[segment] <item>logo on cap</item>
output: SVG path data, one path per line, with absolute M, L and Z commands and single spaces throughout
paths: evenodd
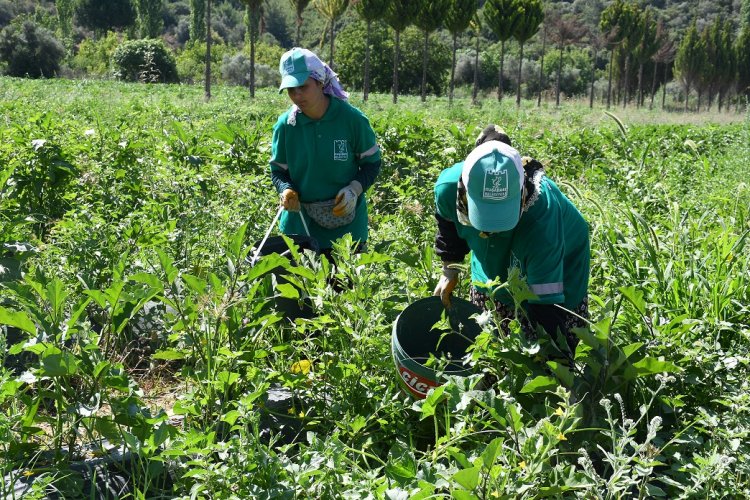
M 508 196 L 508 173 L 507 169 L 489 169 L 485 171 L 484 182 L 482 196 L 483 199 L 498 200 L 505 200 Z
M 293 73 L 294 71 L 294 67 L 293 56 L 291 53 L 290 56 L 284 61 L 283 65 L 283 69 L 284 73 L 289 74 Z

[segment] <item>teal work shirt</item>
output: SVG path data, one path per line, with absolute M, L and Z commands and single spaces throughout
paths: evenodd
M 537 298 L 528 302 L 543 304 L 560 304 L 572 311 L 587 295 L 590 262 L 589 227 L 582 215 L 551 179 L 542 175 L 538 188 L 538 198 L 523 212 L 517 226 L 511 231 L 491 234 L 484 239 L 476 228 L 459 224 L 456 211 L 457 184 L 464 163 L 459 163 L 441 172 L 434 189 L 436 209 L 440 216 L 454 223 L 459 237 L 466 241 L 471 252 L 471 269 L 473 282 L 486 283 L 491 277 L 506 281 L 510 270 L 516 266 Z M 512 299 L 505 289 L 495 292 L 495 299 L 511 305 Z M 479 285 L 478 289 L 487 292 L 486 288 Z
M 335 198 L 340 190 L 354 180 L 362 163 L 380 161 L 380 152 L 374 132 L 367 118 L 362 112 L 345 101 L 331 97 L 326 113 L 318 120 L 310 119 L 301 112 L 296 112 L 296 125 L 288 123 L 292 107 L 280 116 L 273 129 L 271 169 L 287 171 L 303 203 L 329 200 Z M 323 228 L 302 212 L 296 213 L 284 211 L 281 217 L 280 227 L 283 234 L 306 234 L 300 217 L 304 216 L 312 237 L 316 238 L 321 249 L 331 248 L 332 241 L 350 232 L 353 240 L 365 243 L 368 237 L 368 218 L 366 197 L 364 192 L 357 200 L 355 217 L 350 224 L 334 229 Z

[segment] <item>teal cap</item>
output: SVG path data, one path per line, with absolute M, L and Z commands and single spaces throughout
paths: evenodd
M 500 141 L 489 141 L 481 144 L 472 151 L 464 162 L 462 173 L 462 180 L 467 192 L 467 205 L 469 221 L 474 228 L 484 232 L 504 232 L 513 229 L 518 223 L 520 217 L 524 176 L 520 155 L 514 148 Z
M 313 71 L 324 67 L 324 63 L 312 52 L 306 49 L 296 47 L 284 53 L 281 57 L 279 66 L 279 70 L 282 78 L 279 90 L 280 92 L 287 88 L 298 87 L 304 84 Z

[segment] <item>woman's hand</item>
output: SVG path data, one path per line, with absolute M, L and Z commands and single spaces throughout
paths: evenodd
M 362 193 L 362 185 L 357 181 L 352 181 L 351 183 L 339 191 L 335 199 L 336 204 L 332 210 L 333 214 L 338 217 L 343 217 L 352 213 L 355 209 L 358 196 Z
M 445 307 L 450 307 L 451 303 L 451 295 L 458 283 L 459 271 L 456 267 L 450 267 L 457 263 L 444 262 L 443 265 L 442 275 L 437 285 L 434 290 L 433 295 L 440 297 L 441 300 Z
M 300 212 L 300 204 L 299 197 L 297 192 L 291 189 L 285 189 L 281 194 L 281 204 L 286 211 Z

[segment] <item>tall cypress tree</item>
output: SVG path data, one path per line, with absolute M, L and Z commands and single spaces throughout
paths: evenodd
M 695 19 L 691 24 L 684 36 L 679 46 L 675 61 L 675 71 L 682 83 L 685 90 L 685 111 L 689 110 L 689 96 L 690 92 L 696 83 L 705 64 L 705 54 L 697 28 Z
M 390 0 L 387 6 L 384 19 L 387 23 L 395 32 L 395 40 L 393 64 L 392 102 L 396 105 L 399 91 L 398 84 L 398 68 L 400 61 L 400 36 L 404 29 L 412 23 L 416 14 L 417 6 L 414 0 Z
M 163 5 L 162 0 L 137 0 L 136 5 L 139 33 L 141 38 L 157 38 L 161 33 L 163 28 L 162 13 Z
M 372 23 L 382 17 L 388 0 L 358 0 L 355 5 L 355 8 L 360 17 L 365 21 L 366 25 L 365 56 L 363 91 L 363 100 L 367 102 L 370 86 L 370 43 L 372 27 Z
M 620 79 L 621 83 L 620 87 L 623 92 L 623 107 L 626 107 L 629 102 L 630 94 L 630 78 L 631 62 L 643 35 L 644 26 L 641 22 L 641 9 L 636 3 L 627 3 L 620 21 L 620 27 L 625 35 L 621 48 L 624 54 L 624 78 Z
M 750 26 L 750 0 L 742 0 L 740 11 L 740 28 L 743 29 Z
M 521 95 L 521 90 L 522 68 L 524 44 L 529 40 L 537 33 L 544 18 L 544 14 L 541 0 L 516 0 L 518 5 L 519 19 L 516 25 L 513 36 L 519 44 L 519 60 L 517 78 L 516 101 L 517 107 L 520 107 Z
M 349 5 L 349 0 L 313 0 L 314 7 L 325 17 L 329 24 L 329 40 L 330 44 L 329 65 L 332 69 L 334 66 L 335 32 L 335 23 L 345 12 Z
M 303 21 L 302 14 L 309 4 L 310 0 L 289 0 L 295 12 L 296 25 L 295 46 L 300 46 L 301 28 Z
M 484 17 L 488 25 L 492 31 L 498 38 L 501 44 L 500 56 L 498 74 L 498 85 L 497 98 L 498 102 L 502 101 L 503 95 L 503 84 L 505 43 L 514 36 L 513 34 L 520 19 L 520 13 L 518 10 L 518 3 L 513 0 L 487 0 L 483 10 Z
M 246 34 L 246 39 L 250 46 L 250 64 L 249 87 L 250 97 L 255 98 L 255 47 L 259 34 L 260 24 L 263 12 L 263 0 L 242 0 L 246 8 L 245 16 Z
M 638 64 L 637 91 L 637 100 L 636 107 L 643 105 L 643 76 L 645 63 L 648 63 L 659 48 L 659 41 L 657 37 L 657 22 L 654 14 L 651 8 L 647 8 L 641 12 L 639 22 L 641 26 L 640 30 L 641 36 L 635 48 L 634 55 L 635 60 Z
M 614 0 L 601 14 L 599 25 L 610 53 L 609 64 L 607 98 L 607 109 L 609 109 L 611 103 L 612 87 L 612 79 L 614 63 L 614 52 L 624 41 L 627 37 L 629 33 L 632 21 L 632 8 L 622 0 Z
M 725 94 L 731 87 L 734 82 L 737 71 L 737 60 L 733 44 L 733 38 L 734 28 L 731 21 L 728 19 L 724 21 L 720 36 L 719 44 L 721 48 L 722 54 L 720 61 L 722 66 L 719 70 L 720 75 L 718 79 L 718 84 L 717 88 L 718 96 L 718 108 L 721 112 Z
M 664 109 L 666 93 L 667 76 L 670 64 L 674 59 L 676 49 L 675 44 L 670 35 L 663 21 L 661 19 L 657 24 L 657 33 L 656 37 L 659 45 L 657 50 L 652 57 L 654 63 L 654 67 L 651 91 L 651 95 L 649 109 L 653 108 L 654 99 L 656 90 L 657 77 L 659 69 L 659 63 L 664 64 L 664 68 L 662 82 L 662 109 Z
M 737 91 L 739 95 L 744 95 L 746 100 L 750 99 L 750 23 L 746 23 L 743 27 L 735 43 L 735 54 L 737 69 Z
M 477 0 L 450 0 L 444 22 L 445 28 L 451 33 L 453 42 L 452 55 L 451 76 L 449 90 L 449 102 L 452 104 L 455 84 L 455 70 L 456 62 L 457 40 L 458 35 L 467 29 L 478 7 Z
M 205 9 L 205 0 L 190 0 L 190 25 L 189 30 L 190 36 L 190 40 L 197 42 L 206 40 L 206 29 L 205 18 L 206 14 Z
M 568 48 L 572 44 L 577 43 L 581 38 L 583 34 L 579 21 L 570 15 L 559 15 L 549 21 L 552 41 L 556 44 L 559 52 L 558 66 L 556 72 L 556 82 L 555 86 L 556 102 L 556 106 L 560 105 L 560 91 L 561 76 L 564 57 L 564 50 Z
M 63 38 L 70 37 L 72 30 L 72 24 L 74 9 L 74 0 L 56 0 L 55 3 L 61 34 Z
M 732 29 L 731 23 L 718 16 L 710 26 L 703 31 L 701 39 L 706 55 L 706 62 L 699 79 L 702 91 L 708 91 L 708 110 L 712 107 L 714 99 L 718 95 L 720 101 L 723 97 L 723 90 L 727 85 L 727 79 L 732 80 L 735 74 L 734 57 L 730 33 Z
M 426 90 L 427 68 L 429 49 L 429 38 L 430 34 L 439 28 L 447 10 L 448 4 L 448 0 L 416 0 L 418 6 L 414 20 L 414 24 L 423 32 L 423 50 L 421 92 L 421 101 L 426 102 Z

